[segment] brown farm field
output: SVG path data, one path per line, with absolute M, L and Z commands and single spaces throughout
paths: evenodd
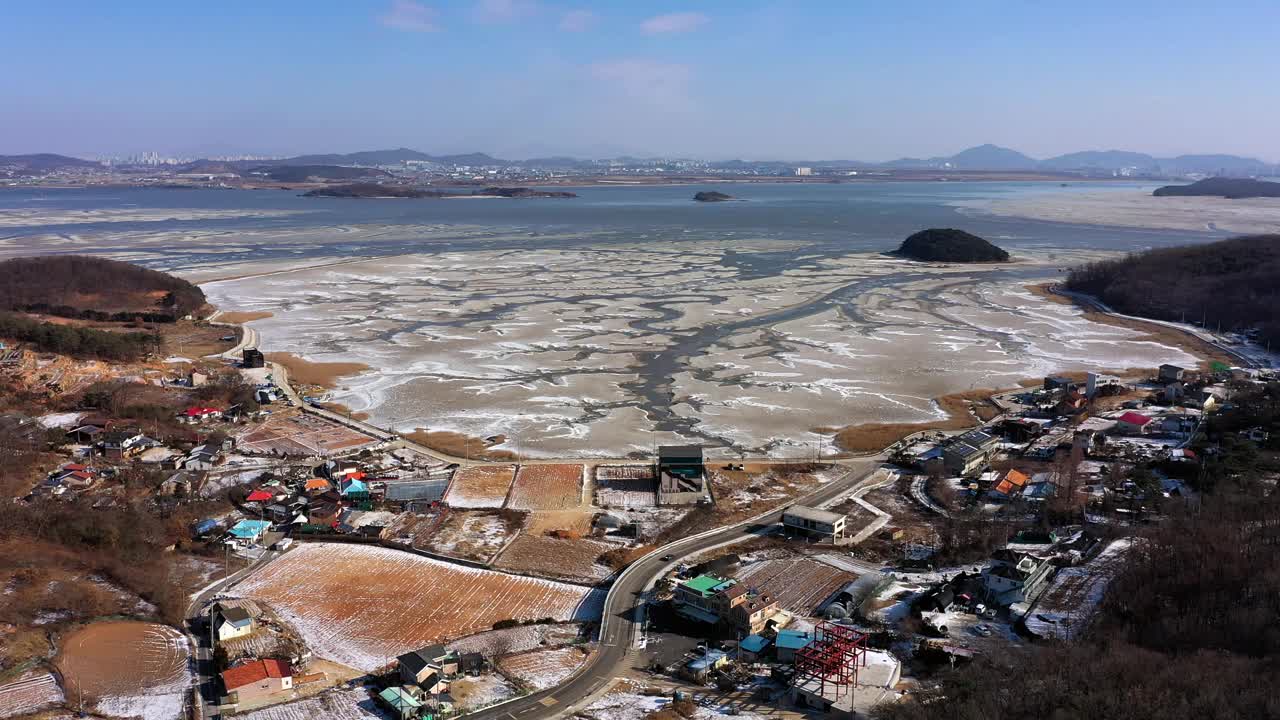
M 492 566 L 514 572 L 534 574 L 582 584 L 593 584 L 606 578 L 611 570 L 597 563 L 597 559 L 605 552 L 616 547 L 610 544 L 584 539 L 571 540 L 533 534 L 525 531 L 502 552 Z
M 766 560 L 743 566 L 736 576 L 739 581 L 774 597 L 782 608 L 798 615 L 810 616 L 815 613 L 817 606 L 846 584 L 855 580 L 858 575 L 804 558 L 787 558 Z
M 515 475 L 515 465 L 485 465 L 461 467 L 455 472 L 452 482 L 444 499 L 445 504 L 457 508 L 501 508 L 505 502 Z
M 125 621 L 110 621 L 90 624 L 75 631 L 63 639 L 60 652 L 54 662 L 62 676 L 66 696 L 99 702 L 107 699 L 141 697 L 182 692 L 189 680 L 187 639 L 182 633 L 171 627 L 149 623 Z
M 238 446 L 243 452 L 266 454 L 327 456 L 377 444 L 377 439 L 325 419 L 297 411 L 273 413 L 264 423 L 249 426 L 249 430 L 238 437 Z
M 495 622 L 512 619 L 526 621 L 548 618 L 562 621 L 595 619 L 600 614 L 604 593 L 573 585 L 462 566 L 376 546 L 321 543 L 305 543 L 260 569 L 234 589 L 236 595 L 273 606 L 280 618 L 294 627 L 316 655 L 360 670 L 371 671 L 387 666 L 397 655 L 428 644 L 447 641 L 491 629 Z
M 582 490 L 584 466 L 571 464 L 546 464 L 542 465 L 524 465 L 519 468 L 508 502 L 508 507 L 520 510 L 542 510 L 547 511 L 572 509 L 582 506 Z

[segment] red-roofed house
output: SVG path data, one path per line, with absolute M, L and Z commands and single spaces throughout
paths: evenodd
M 271 493 L 263 490 L 255 490 L 246 497 L 246 502 L 264 502 L 272 500 L 275 496 Z
M 222 411 L 216 408 L 195 406 L 187 409 L 179 415 L 179 419 L 188 423 L 198 423 L 213 418 L 221 417 Z
M 1123 414 L 1116 419 L 1116 427 L 1117 431 L 1127 434 L 1142 434 L 1148 431 L 1153 419 L 1138 412 L 1128 411 Z
M 227 670 L 222 673 L 222 679 L 228 698 L 228 704 L 240 704 L 268 699 L 283 693 L 291 693 L 293 688 L 293 679 L 290 667 L 286 662 L 276 659 L 256 660 Z

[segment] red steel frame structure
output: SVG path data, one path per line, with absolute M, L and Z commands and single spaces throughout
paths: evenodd
M 837 698 L 843 695 L 847 688 L 857 683 L 858 668 L 866 666 L 867 636 L 851 627 L 824 622 L 817 626 L 815 633 L 815 643 L 796 652 L 794 685 L 800 685 L 811 679 L 818 682 L 821 694 L 826 695 L 828 683 L 832 685 Z

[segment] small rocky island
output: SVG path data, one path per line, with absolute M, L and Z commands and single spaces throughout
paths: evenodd
M 577 198 L 576 193 L 565 191 L 553 191 L 539 190 L 523 187 L 506 188 L 500 187 L 488 187 L 471 195 L 478 197 L 528 198 Z
M 1157 197 L 1201 196 L 1221 197 L 1228 199 L 1261 198 L 1273 198 L 1280 197 L 1280 183 L 1241 178 L 1211 177 L 1186 185 L 1174 185 L 1157 188 L 1152 194 Z
M 545 191 L 522 187 L 509 188 L 499 187 L 489 187 L 469 193 L 453 193 L 436 190 L 424 190 L 407 186 L 385 185 L 378 183 L 354 183 L 322 187 L 305 193 L 302 197 L 359 198 L 394 198 L 427 199 L 473 197 L 514 198 L 577 198 L 575 193 L 563 191 Z
M 982 238 L 962 230 L 949 228 L 933 228 L 920 231 L 909 236 L 894 254 L 916 260 L 935 262 L 970 263 L 1005 262 L 1009 260 L 1009 253 Z
M 698 202 L 722 202 L 734 200 L 734 196 L 715 191 L 700 191 L 695 194 L 693 199 Z

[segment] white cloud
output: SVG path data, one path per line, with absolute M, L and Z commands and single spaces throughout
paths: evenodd
M 562 17 L 559 24 L 559 29 L 568 32 L 583 32 L 588 30 L 595 25 L 598 18 L 595 13 L 589 10 L 572 10 L 565 13 Z
M 709 18 L 705 14 L 694 12 L 682 12 L 656 16 L 646 20 L 640 25 L 642 32 L 649 34 L 657 34 L 689 32 L 695 30 L 708 22 Z
M 485 23 L 506 23 L 513 22 L 533 14 L 537 11 L 537 3 L 533 0 L 478 0 L 475 6 L 473 15 L 477 21 Z
M 436 22 L 437 11 L 412 0 L 393 0 L 390 9 L 378 17 L 379 23 L 387 27 L 399 30 L 415 32 L 434 32 L 441 29 Z

